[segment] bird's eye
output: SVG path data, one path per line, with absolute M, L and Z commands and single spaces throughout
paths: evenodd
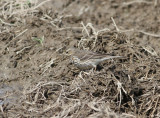
M 69 54 L 69 50 L 66 50 L 66 53 Z
M 66 49 L 66 54 L 69 55 L 71 54 L 69 53 L 71 53 L 69 49 L 67 51 Z
M 73 50 L 70 48 L 66 50 L 66 54 L 71 55 L 73 54 Z

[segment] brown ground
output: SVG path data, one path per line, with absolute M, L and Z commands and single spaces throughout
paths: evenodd
M 160 115 L 160 58 L 159 59 L 160 51 L 159 49 L 160 45 L 160 16 L 160 3 L 156 0 L 152 1 L 147 1 L 121 0 L 65 0 L 51 0 L 47 2 L 42 0 L 35 4 L 32 0 L 30 3 L 22 0 L 4 0 L 0 2 L 0 92 L 0 117 L 13 117 L 24 118 L 35 117 L 70 118 L 113 118 L 117 117 L 126 118 L 132 118 L 136 117 L 140 118 L 153 117 L 158 118 Z M 82 49 L 86 48 L 93 51 L 107 54 L 124 56 L 124 58 L 105 61 L 99 65 L 94 73 L 88 72 L 89 74 L 82 72 L 70 63 L 70 58 L 65 54 L 65 50 L 72 46 Z

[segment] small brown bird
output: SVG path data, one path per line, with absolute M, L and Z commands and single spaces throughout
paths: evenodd
M 97 65 L 102 62 L 109 59 L 117 58 L 121 58 L 123 56 L 112 56 L 104 54 L 100 54 L 95 52 L 85 50 L 81 50 L 76 48 L 70 48 L 65 52 L 71 56 L 71 60 L 73 64 L 74 63 L 79 69 L 84 70 L 88 70 L 92 68 L 95 68 L 96 70 Z

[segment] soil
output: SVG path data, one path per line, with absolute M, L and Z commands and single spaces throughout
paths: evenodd
M 158 0 L 152 1 L 116 0 L 85 0 L 81 1 L 77 0 L 50 0 L 46 1 L 40 0 L 35 4 L 32 0 L 28 3 L 16 0 L 9 1 L 5 0 L 0 2 L 0 88 L 0 117 L 6 118 L 11 117 L 28 118 L 33 117 L 40 118 L 38 117 L 53 118 L 57 117 L 64 118 L 114 118 L 133 118 L 160 117 L 160 57 L 159 59 L 160 51 L 159 49 L 160 45 L 160 3 Z M 104 54 L 123 56 L 123 58 L 117 59 L 110 59 L 99 64 L 96 70 L 91 70 L 83 71 L 76 67 L 71 61 L 70 56 L 66 54 L 66 50 L 73 47 L 83 50 L 89 50 Z

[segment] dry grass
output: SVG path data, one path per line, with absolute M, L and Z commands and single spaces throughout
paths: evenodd
M 95 28 L 91 22 L 86 24 L 82 22 L 76 27 L 60 27 L 60 25 L 64 19 L 71 18 L 75 16 L 58 14 L 57 18 L 53 18 L 47 14 L 43 14 L 37 22 L 42 21 L 51 25 L 56 33 L 60 32 L 73 30 L 74 31 L 80 31 L 81 36 L 79 40 L 73 45 L 78 48 L 90 50 L 103 53 L 110 53 L 116 55 L 121 55 L 126 58 L 115 61 L 112 60 L 99 65 L 103 67 L 97 71 L 91 72 L 85 72 L 74 69 L 74 65 L 69 64 L 69 58 L 64 56 L 63 53 L 69 44 L 65 42 L 61 42 L 62 46 L 54 51 L 58 58 L 53 58 L 50 56 L 53 52 L 53 50 L 48 54 L 51 58 L 44 61 L 36 67 L 34 74 L 38 72 L 42 77 L 36 81 L 32 82 L 23 89 L 21 98 L 18 99 L 18 103 L 11 106 L 12 107 L 7 108 L 8 105 L 0 105 L 1 114 L 0 115 L 4 117 L 10 117 L 14 116 L 19 118 L 24 117 L 40 117 L 63 118 L 67 117 L 78 118 L 82 117 L 95 118 L 134 118 L 138 117 L 140 118 L 148 116 L 149 117 L 158 117 L 160 109 L 159 90 L 160 83 L 159 74 L 160 71 L 159 66 L 159 56 L 155 49 L 150 46 L 141 45 L 131 37 L 127 36 L 127 32 L 140 33 L 154 37 L 160 37 L 159 35 L 146 32 L 142 30 L 130 29 L 132 30 L 121 30 L 112 16 L 111 19 L 113 24 L 114 30 L 107 28 L 99 30 Z M 35 1 L 31 0 L 26 1 L 18 0 L 6 0 L 4 1 L 0 1 L 0 20 L 1 24 L 0 33 L 2 35 L 6 33 L 12 34 L 13 30 L 19 26 L 27 25 L 26 22 L 26 18 L 31 18 L 41 10 L 38 8 L 52 0 L 47 0 L 40 3 L 36 0 Z M 11 36 L 12 40 L 7 43 L 5 49 L 7 49 L 12 42 L 16 41 L 19 45 L 23 43 L 22 39 L 16 40 L 30 30 L 26 28 L 16 32 L 14 32 L 14 36 Z M 22 55 L 28 51 L 33 50 L 34 53 L 37 48 L 33 47 L 38 43 L 31 42 L 31 44 L 22 46 L 19 50 L 15 49 L 15 55 Z M 48 51 L 49 49 L 43 43 L 42 50 L 38 51 L 32 55 L 43 56 L 38 52 Z M 54 73 L 52 79 L 47 79 L 50 73 Z M 125 5 L 129 5 L 139 1 L 133 1 L 131 2 L 125 3 Z M 149 4 L 154 2 L 142 1 L 141 2 Z M 87 11 L 81 10 L 80 15 Z M 32 60 L 29 56 L 26 60 Z M 10 22 L 13 17 L 14 23 Z M 154 4 L 157 5 L 157 1 L 155 0 Z M 41 46 L 37 47 L 41 49 Z M 50 70 L 54 68 L 54 71 Z

